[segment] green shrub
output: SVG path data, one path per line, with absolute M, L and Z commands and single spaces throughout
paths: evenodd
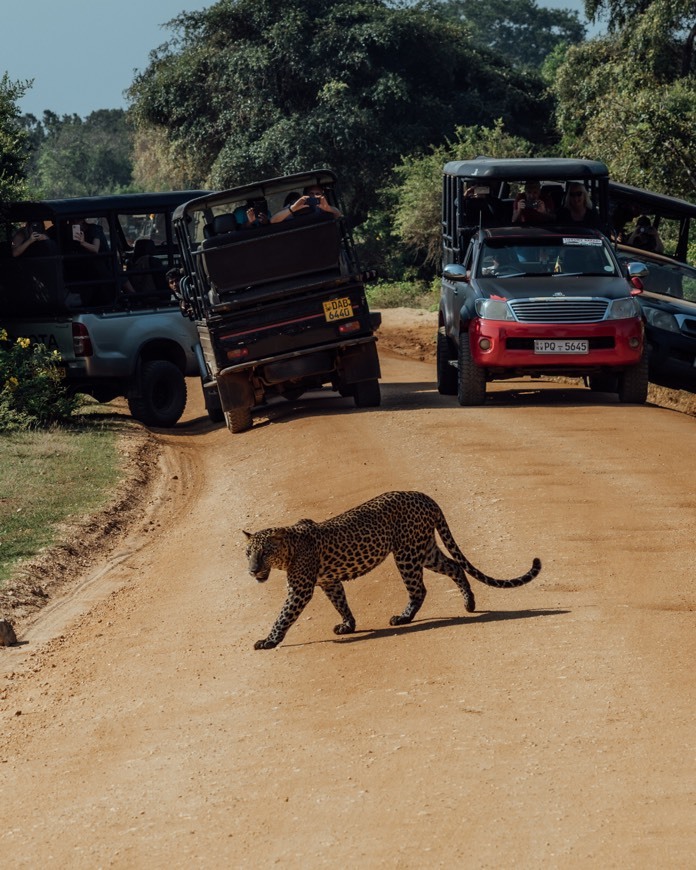
M 57 364 L 60 358 L 57 352 L 48 350 L 43 344 L 32 345 L 28 338 L 9 339 L 5 330 L 0 328 L 0 431 L 15 431 L 42 428 L 58 423 L 69 422 L 78 405 L 78 398 L 68 395 Z
M 370 308 L 393 308 L 397 307 L 418 308 L 429 310 L 437 310 L 440 293 L 440 280 L 436 279 L 429 283 L 424 281 L 390 281 L 382 280 L 373 285 L 367 285 L 366 292 Z

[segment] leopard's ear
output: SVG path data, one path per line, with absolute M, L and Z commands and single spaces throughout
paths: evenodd
M 252 537 L 252 533 L 247 532 L 246 530 L 242 530 L 242 532 L 247 538 L 251 538 Z

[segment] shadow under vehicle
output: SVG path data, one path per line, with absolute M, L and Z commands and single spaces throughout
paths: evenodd
M 172 233 L 171 220 L 174 207 L 204 191 L 161 192 L 12 203 L 3 210 L 0 251 L 0 323 L 12 338 L 26 337 L 35 343 L 41 343 L 60 354 L 60 367 L 70 391 L 90 394 L 103 403 L 121 395 L 127 398 L 132 416 L 149 426 L 173 427 L 183 412 L 186 402 L 186 376 L 201 375 L 201 358 L 196 329 L 182 315 L 165 277 L 168 269 L 180 266 L 180 256 Z M 33 232 L 36 240 L 17 256 L 13 256 L 13 246 Z
M 605 164 L 595 161 L 535 158 L 510 160 L 478 159 L 446 163 L 443 176 L 443 270 L 437 344 L 437 381 L 440 394 L 457 396 L 461 406 L 482 405 L 488 381 L 524 376 L 555 376 L 582 377 L 592 390 L 617 392 L 622 402 L 644 403 L 647 397 L 648 377 L 641 311 L 625 273 L 616 258 L 607 236 L 600 229 L 570 224 L 558 215 L 569 185 L 583 184 L 596 208 L 595 225 L 606 228 L 608 216 L 608 172 Z M 513 202 L 527 182 L 539 182 L 541 194 L 549 204 L 537 225 L 513 223 Z
M 315 209 L 283 221 L 242 228 L 233 217 L 251 206 L 276 216 L 293 195 L 313 186 L 322 187 L 327 203 L 339 207 L 334 173 L 321 169 L 254 183 L 199 198 L 180 206 L 172 218 L 186 273 L 182 282 L 182 303 L 196 324 L 207 369 L 205 389 L 209 409 L 217 397 L 229 431 L 239 433 L 253 426 L 253 409 L 275 395 L 294 400 L 307 390 L 328 385 L 342 396 L 351 396 L 358 407 L 372 407 L 380 405 L 380 369 L 374 333 L 379 318 L 369 312 L 364 283 L 343 218 Z

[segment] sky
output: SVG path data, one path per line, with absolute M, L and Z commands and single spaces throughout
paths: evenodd
M 6 4 L 0 27 L 0 76 L 6 71 L 12 81 L 34 80 L 33 85 L 19 102 L 20 112 L 33 114 L 41 120 L 45 108 L 59 115 L 76 114 L 83 118 L 97 109 L 127 108 L 124 92 L 131 84 L 136 74 L 148 66 L 150 52 L 173 35 L 163 25 L 182 11 L 197 11 L 213 5 L 212 0 L 120 0 L 103 4 L 94 0 L 31 0 L 31 2 Z M 583 0 L 537 0 L 539 6 L 576 10 L 584 22 Z

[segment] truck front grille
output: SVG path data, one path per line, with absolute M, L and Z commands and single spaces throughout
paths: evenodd
M 609 303 L 606 299 L 576 299 L 565 297 L 550 297 L 537 299 L 510 300 L 509 305 L 518 321 L 534 323 L 571 323 L 594 322 L 603 320 L 606 314 Z

